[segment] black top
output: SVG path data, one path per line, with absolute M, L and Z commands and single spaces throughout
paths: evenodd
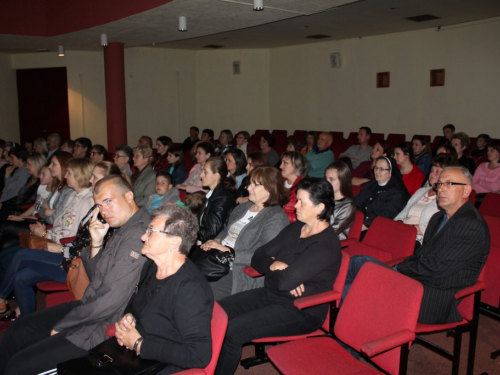
M 212 356 L 211 321 L 214 302 L 213 295 L 209 284 L 190 260 L 186 260 L 176 273 L 162 280 L 156 279 L 157 265 L 149 259 L 144 266 L 137 292 L 132 297 L 124 313 L 131 313 L 137 320 L 136 328 L 144 338 L 141 348 L 141 358 L 157 360 L 168 364 L 167 369 L 176 368 L 182 369 L 195 368 L 203 368 L 208 365 Z
M 270 304 L 280 304 L 291 305 L 296 298 L 289 292 L 304 283 L 305 291 L 301 297 L 309 296 L 330 290 L 331 291 L 339 270 L 342 258 L 340 242 L 333 228 L 329 226 L 318 234 L 305 238 L 300 238 L 302 228 L 305 224 L 301 222 L 295 222 L 284 228 L 279 235 L 265 245 L 256 250 L 251 263 L 252 267 L 265 275 L 264 300 Z M 327 311 L 327 304 L 306 309 L 305 312 L 323 319 Z M 270 271 L 269 267 L 276 259 L 287 264 L 289 268 L 279 271 Z
M 462 155 L 462 157 L 458 159 L 458 163 L 462 166 L 468 169 L 471 174 L 474 174 L 475 164 L 474 160 L 464 155 Z

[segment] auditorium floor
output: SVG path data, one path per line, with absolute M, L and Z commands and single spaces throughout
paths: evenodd
M 474 370 L 474 375 L 480 375 L 484 373 L 491 375 L 496 375 L 500 374 L 500 357 L 495 360 L 490 359 L 490 352 L 500 349 L 500 322 L 481 314 L 476 353 L 476 358 Z M 451 372 L 451 362 L 440 356 L 418 345 L 414 345 L 410 351 L 408 369 L 408 374 L 413 375 L 449 375 Z M 235 375 L 266 375 L 279 374 L 272 364 L 268 363 L 245 370 L 241 366 L 236 371 Z M 453 341 L 451 337 L 447 337 L 446 333 L 431 334 L 427 337 L 437 344 L 445 347 L 449 350 L 452 350 Z M 469 333 L 465 333 L 462 345 L 462 359 L 460 369 L 460 375 L 466 374 L 466 364 Z M 38 305 L 40 309 L 45 308 L 45 294 L 38 291 L 37 295 Z M 243 359 L 253 355 L 253 346 L 248 346 L 243 349 Z M 0 340 L 3 340 L 4 330 L 0 331 Z M 331 374 L 335 374 L 335 370 L 333 367 Z M 14 301 L 11 305 L 11 307 L 15 305 Z

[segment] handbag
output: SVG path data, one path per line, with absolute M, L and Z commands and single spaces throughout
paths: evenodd
M 19 243 L 22 247 L 30 249 L 37 249 L 42 250 L 44 249 L 46 244 L 48 243 L 52 243 L 53 241 L 49 239 L 35 235 L 25 231 L 21 231 L 20 233 L 19 231 Z
M 90 283 L 89 279 L 82 261 L 80 257 L 72 259 L 71 264 L 68 269 L 67 282 L 68 287 L 75 297 L 76 300 L 81 300 L 83 296 L 86 289 Z
M 119 345 L 115 337 L 111 337 L 95 347 L 89 350 L 89 355 L 85 357 L 73 359 L 57 365 L 57 374 L 64 375 L 104 374 L 131 375 L 149 375 L 156 374 L 167 365 L 159 361 L 143 359 L 133 351 Z
M 228 274 L 230 270 L 230 263 L 234 258 L 234 250 L 230 248 L 232 252 L 227 252 L 216 249 L 212 249 L 208 251 L 202 250 L 199 246 L 195 246 L 190 252 L 189 257 L 209 282 L 217 281 Z

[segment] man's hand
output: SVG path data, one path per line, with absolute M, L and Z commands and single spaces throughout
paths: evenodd
M 296 288 L 290 291 L 291 294 L 295 297 L 300 297 L 305 290 L 304 284 L 301 284 Z
M 89 225 L 89 230 L 91 238 L 91 242 L 93 247 L 98 246 L 103 244 L 103 240 L 108 231 L 110 227 L 108 223 L 103 224 L 100 220 L 98 220 L 99 209 L 96 207 L 93 213 L 91 221 Z
M 285 263 L 280 261 L 275 261 L 271 264 L 270 269 L 271 271 L 282 270 L 286 269 L 288 266 L 289 265 Z

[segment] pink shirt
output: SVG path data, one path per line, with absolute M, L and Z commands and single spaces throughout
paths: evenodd
M 488 168 L 488 162 L 480 164 L 476 170 L 473 177 L 473 182 L 472 186 L 476 193 L 486 193 L 490 192 L 499 193 L 500 191 L 500 166 L 492 170 Z

